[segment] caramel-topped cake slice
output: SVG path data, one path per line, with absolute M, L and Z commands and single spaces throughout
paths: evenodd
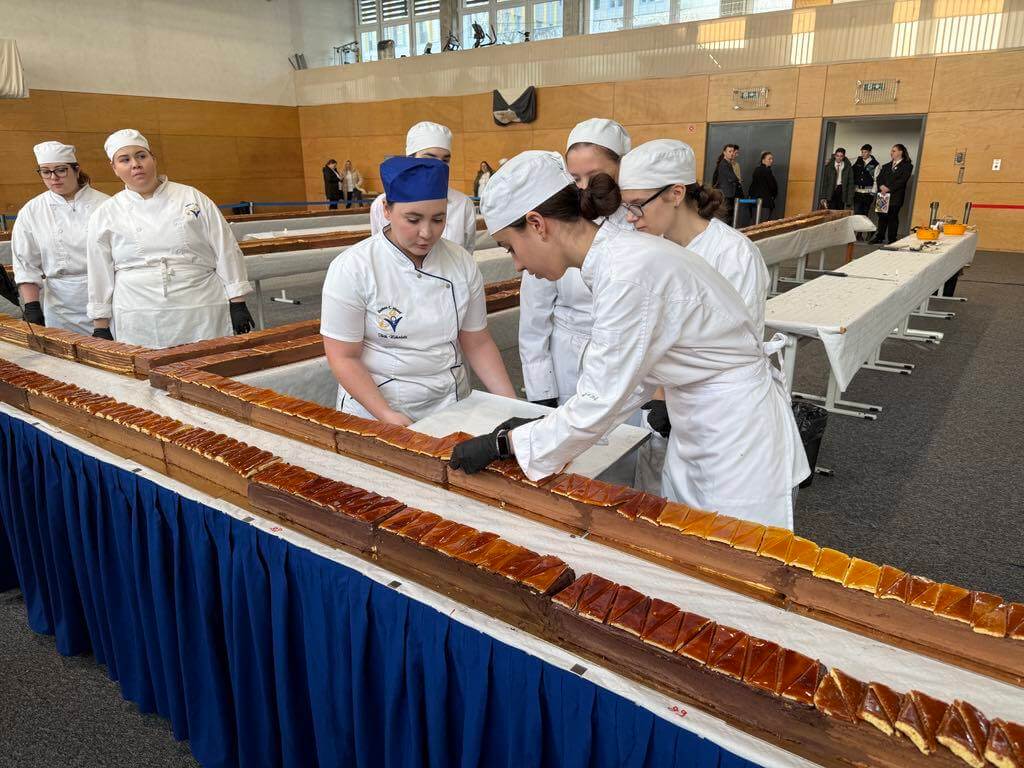
M 909 604 L 914 607 L 933 612 L 942 591 L 943 585 L 920 577 L 914 577 L 911 587 Z M 923 590 L 918 592 L 917 588 L 926 582 Z
M 1005 637 L 1007 633 L 1008 613 L 1008 606 L 1005 604 L 1000 604 L 986 613 L 979 616 L 972 621 L 972 628 L 975 632 L 996 637 Z
M 568 474 L 561 477 L 549 487 L 549 491 L 592 506 L 611 507 L 624 503 L 637 494 L 638 492 L 628 487 L 616 485 L 574 474 Z
M 703 512 L 699 511 L 690 518 L 682 531 L 683 534 L 700 538 L 706 539 L 713 527 L 718 516 L 716 512 Z
M 499 537 L 496 534 L 488 532 L 478 532 L 460 540 L 458 539 L 452 540 L 441 546 L 441 551 L 453 557 L 461 559 L 462 555 L 471 551 L 476 550 L 490 543 Z
M 487 556 L 479 559 L 476 566 L 491 572 L 500 573 L 506 564 L 521 557 L 529 551 L 518 545 L 499 539 L 491 548 Z
M 818 686 L 822 668 L 820 662 L 790 649 L 786 649 L 780 664 L 779 683 L 775 693 L 785 698 L 809 706 L 813 705 L 813 698 Z
M 748 635 L 740 630 L 718 624 L 712 641 L 708 659 L 708 667 L 736 679 L 741 679 L 748 651 L 749 639 Z
M 662 649 L 670 653 L 674 652 L 678 644 L 678 633 L 685 615 L 683 611 L 678 611 L 669 618 L 663 622 L 652 631 L 642 638 L 644 642 Z
M 694 519 L 697 516 L 708 514 L 704 512 L 690 507 L 686 505 L 673 502 L 667 502 L 656 521 L 658 525 L 680 531 L 684 530 L 690 520 Z
M 645 600 L 645 596 L 639 592 L 627 586 L 620 586 L 615 596 L 615 599 L 608 614 L 607 623 L 612 626 L 619 626 L 617 622 L 632 609 Z M 636 634 L 640 634 L 638 629 Z
M 557 558 L 553 558 L 557 563 L 541 569 L 546 563 L 547 558 L 543 557 L 537 567 L 538 569 L 524 577 L 522 583 L 542 594 L 550 594 L 558 589 L 560 585 L 572 580 L 573 573 L 569 566 Z
M 642 520 L 656 524 L 658 519 L 668 502 L 664 498 L 645 493 L 639 493 L 617 508 L 617 512 L 630 520 Z
M 619 589 L 618 585 L 610 584 L 609 588 L 592 595 L 585 593 L 577 608 L 579 615 L 600 623 L 605 623 Z
M 776 527 L 768 527 L 757 553 L 760 557 L 766 557 L 785 563 L 788 556 L 789 549 L 794 537 L 792 532 L 788 529 Z
M 937 732 L 937 740 L 964 761 L 975 768 L 984 768 L 985 764 L 984 752 L 991 724 L 983 714 L 969 703 L 956 699 L 952 706 L 948 708 Z
M 794 536 L 785 562 L 789 565 L 809 571 L 813 572 L 819 558 L 821 550 L 819 546 L 814 542 L 798 536 Z
M 641 630 L 641 639 L 645 639 L 655 630 L 679 611 L 679 608 L 673 604 L 657 598 L 653 598 L 648 608 L 648 612 Z
M 737 518 L 722 514 L 718 514 L 706 537 L 709 541 L 715 541 L 726 544 L 730 544 L 738 529 L 741 521 Z
M 451 520 L 442 520 L 427 534 L 420 539 L 420 543 L 436 549 L 439 549 L 454 538 L 463 537 L 478 532 L 474 529 Z
M 813 576 L 843 584 L 851 562 L 851 556 L 834 549 L 823 548 L 817 564 L 813 572 Z
M 1004 603 L 1000 596 L 989 593 L 975 591 L 971 593 L 971 611 L 970 622 L 972 625 L 983 616 Z
M 900 736 L 899 732 L 894 728 L 903 704 L 903 695 L 880 683 L 873 682 L 868 685 L 862 702 L 857 713 L 858 717 L 889 736 Z
M 635 604 L 630 608 L 616 617 L 612 617 L 608 620 L 610 625 L 627 632 L 637 637 L 642 634 L 644 623 L 649 612 L 652 600 L 648 597 L 644 597 L 641 601 Z
M 781 664 L 784 656 L 784 649 L 775 643 L 757 638 L 750 638 L 746 663 L 743 678 L 744 682 L 750 686 L 774 694 L 778 687 Z
M 730 543 L 733 548 L 742 551 L 756 553 L 760 547 L 767 529 L 764 525 L 744 520 L 741 520 L 736 532 Z
M 818 710 L 833 717 L 852 723 L 856 723 L 858 718 L 858 712 L 862 703 L 867 687 L 864 683 L 836 668 L 832 668 L 822 679 L 814 696 L 813 703 Z
M 881 569 L 878 583 L 875 594 L 879 599 L 893 599 L 902 602 L 906 602 L 906 595 L 909 590 L 910 582 L 910 575 L 901 570 L 889 565 L 883 565 Z
M 971 614 L 973 599 L 969 590 L 951 584 L 941 584 L 934 609 L 935 615 L 969 624 L 971 620 Z
M 614 594 L 616 586 L 613 582 L 596 575 L 592 574 L 590 580 L 584 589 L 581 595 L 578 603 L 575 607 L 576 611 L 581 614 L 586 611 L 600 598 L 610 592 Z M 610 603 L 608 603 L 608 608 L 610 608 Z
M 997 768 L 1024 768 L 1024 726 L 997 718 L 991 722 L 988 739 L 984 753 L 985 758 Z
M 434 447 L 434 451 L 431 455 L 436 458 L 446 461 L 450 460 L 454 447 L 460 443 L 472 437 L 469 433 L 460 431 L 443 437 L 438 439 Z M 523 475 L 523 482 L 531 482 Z M 518 465 L 514 460 L 510 460 L 517 465 Z
M 583 593 L 589 585 L 591 580 L 595 575 L 588 573 L 577 578 L 574 582 L 558 593 L 553 597 L 553 601 L 562 605 L 570 610 L 575 610 Z
M 713 622 L 709 622 L 696 634 L 685 643 L 677 647 L 676 653 L 691 659 L 699 664 L 706 665 L 710 654 L 711 644 L 714 635 L 714 631 L 717 625 Z
M 1007 609 L 1007 637 L 1017 640 L 1024 640 L 1024 604 L 1018 603 L 1009 603 Z
M 713 624 L 708 618 L 693 612 L 686 611 L 683 615 L 676 637 L 676 651 L 688 643 L 710 625 Z
M 894 727 L 908 737 L 922 753 L 928 755 L 934 753 L 938 746 L 937 733 L 939 725 L 945 715 L 947 705 L 943 702 L 913 689 L 906 697 Z
M 881 568 L 876 564 L 854 557 L 845 577 L 844 586 L 874 595 L 881 577 Z

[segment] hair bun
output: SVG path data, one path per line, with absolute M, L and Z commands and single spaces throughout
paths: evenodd
M 609 175 L 605 173 L 599 173 L 589 179 L 588 186 L 580 191 L 580 216 L 592 221 L 604 217 L 608 217 L 617 211 L 621 204 L 621 192 L 615 180 Z

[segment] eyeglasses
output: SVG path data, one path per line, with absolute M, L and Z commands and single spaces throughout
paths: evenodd
M 52 169 L 46 168 L 41 168 L 37 169 L 37 173 L 44 179 L 49 179 L 53 177 L 62 178 L 66 177 L 72 168 L 66 164 Z
M 667 190 L 675 185 L 670 184 L 665 186 L 660 189 L 647 199 L 641 203 L 627 204 L 623 203 L 622 207 L 632 216 L 640 220 L 644 215 L 644 208 L 663 194 Z

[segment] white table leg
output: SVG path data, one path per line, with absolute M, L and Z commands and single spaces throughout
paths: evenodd
M 792 398 L 794 382 L 797 352 L 798 337 L 789 333 L 787 340 L 783 357 L 783 372 L 788 393 Z
M 822 404 L 828 412 L 868 420 L 877 420 L 877 414 L 883 410 L 881 406 L 844 400 L 840 398 L 842 393 L 839 389 L 834 373 L 830 371 L 827 393 L 825 397 L 800 393 L 792 393 L 795 398 L 801 399 Z
M 956 315 L 952 312 L 943 312 L 931 310 L 929 304 L 930 298 L 939 298 L 937 297 L 930 297 L 925 299 L 925 300 L 917 311 L 910 313 L 914 316 L 923 317 L 928 317 L 938 319 L 953 319 Z
M 253 282 L 256 305 L 256 325 L 258 330 L 262 330 L 265 329 L 263 300 L 263 295 L 260 280 L 254 280 Z
M 914 364 L 901 363 L 892 361 L 888 361 L 880 359 L 881 349 L 880 345 L 868 360 L 862 367 L 867 369 L 900 374 L 905 375 L 910 375 L 915 366 Z

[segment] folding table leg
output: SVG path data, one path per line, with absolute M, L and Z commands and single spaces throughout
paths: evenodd
M 770 267 L 769 271 L 770 275 L 770 296 L 774 296 L 779 294 L 778 286 L 779 280 L 779 265 L 776 264 Z
M 945 335 L 940 332 L 925 331 L 916 329 L 909 328 L 909 317 L 904 319 L 896 329 L 890 334 L 888 338 L 897 340 L 916 341 L 923 341 L 927 343 L 939 344 Z
M 263 295 L 260 280 L 254 280 L 253 283 L 256 305 L 256 325 L 258 330 L 262 330 L 265 329 L 263 300 Z
M 905 375 L 910 375 L 915 366 L 914 364 L 901 363 L 892 361 L 880 360 L 881 351 L 881 346 L 879 346 L 868 360 L 862 367 L 867 369 L 900 374 Z
M 793 393 L 794 397 L 808 401 L 822 403 L 828 412 L 869 420 L 877 420 L 877 414 L 883 410 L 881 406 L 843 400 L 834 373 L 830 372 L 827 393 L 825 397 L 800 393 Z
M 931 297 L 925 299 L 920 308 L 917 311 L 910 313 L 914 316 L 935 318 L 938 319 L 953 319 L 956 315 L 952 312 L 946 312 L 934 311 L 930 309 L 929 302 Z

